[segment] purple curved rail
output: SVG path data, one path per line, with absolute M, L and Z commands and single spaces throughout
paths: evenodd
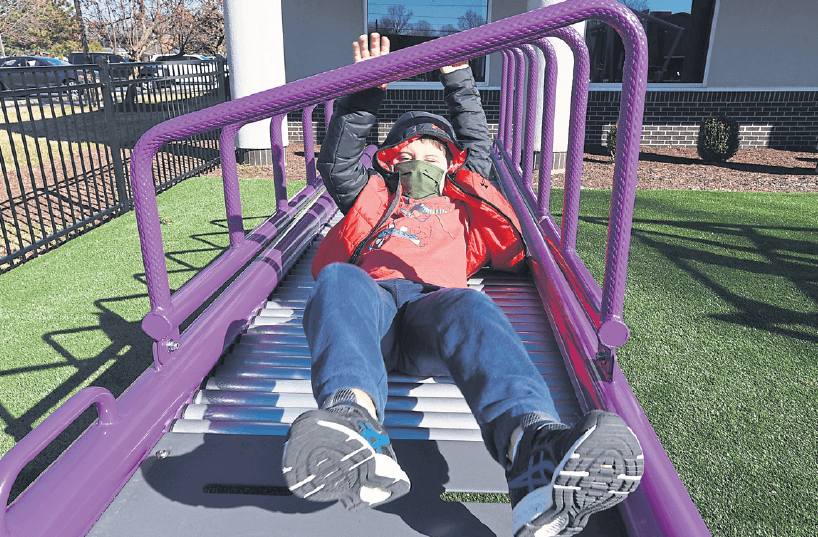
M 624 291 L 623 287 L 616 287 L 619 282 L 605 279 L 601 288 L 576 252 L 583 152 L 589 76 L 589 63 L 588 50 L 583 38 L 573 28 L 562 28 L 550 33 L 547 37 L 558 37 L 568 44 L 574 54 L 574 65 L 568 147 L 562 221 L 559 231 L 549 211 L 550 195 L 550 175 L 545 167 L 552 157 L 554 129 L 553 121 L 544 121 L 542 128 L 543 136 L 541 151 L 543 161 L 540 170 L 538 198 L 536 204 L 541 226 L 554 246 L 554 251 L 567 277 L 575 283 L 575 290 L 603 344 L 610 350 L 625 344 L 630 333 L 622 318 L 622 309 L 615 309 L 616 304 L 624 304 L 624 300 L 610 302 L 612 307 L 603 314 L 603 288 L 613 293 Z M 517 117 L 524 106 L 529 117 L 533 112 L 531 90 L 527 101 L 523 102 L 512 98 L 513 92 L 509 90 L 504 95 L 505 100 L 501 106 L 508 109 L 507 117 Z M 545 92 L 544 117 L 553 117 L 553 102 L 556 85 L 556 69 L 546 69 L 546 88 L 551 92 Z M 629 242 L 630 230 L 619 227 L 610 238 L 608 247 L 618 251 L 625 242 Z M 525 62 L 517 61 L 509 54 L 506 58 L 509 70 L 516 70 L 518 74 L 509 76 L 510 83 L 519 82 Z M 525 164 L 520 182 L 533 198 L 530 187 L 532 175 Z M 526 134 L 522 157 L 524 162 L 533 154 L 533 141 Z M 535 42 L 549 58 L 553 53 L 546 37 Z M 531 52 L 523 48 L 530 67 L 534 59 Z M 534 82 L 534 69 L 529 68 L 529 89 Z M 512 150 L 512 162 L 518 162 L 517 154 Z M 612 195 L 612 208 L 617 202 Z
M 619 32 L 627 51 L 613 197 L 616 210 L 612 215 L 599 334 L 594 330 L 544 241 L 537 221 L 527 215 L 522 194 L 513 188 L 504 154 L 494 153 L 503 184 L 521 219 L 532 253 L 534 276 L 574 377 L 577 392 L 585 405 L 617 410 L 639 436 L 648 458 L 642 487 L 623 504 L 630 535 L 700 536 L 708 533 L 615 362 L 609 379 L 599 376 L 594 358 L 605 325 L 615 328 L 621 317 L 647 70 L 645 32 L 632 12 L 614 0 L 579 0 L 557 4 L 233 101 L 168 121 L 149 130 L 136 145 L 130 165 L 151 309 L 142 326 L 156 339 L 157 366 L 146 371 L 113 405 L 120 418 L 89 429 L 1 515 L 0 537 L 83 536 L 149 452 L 221 354 L 244 325 L 250 310 L 266 298 L 285 270 L 286 260 L 337 211 L 329 196 L 322 193 L 285 237 L 265 248 L 282 223 L 319 192 L 311 185 L 288 204 L 278 195 L 278 212 L 246 238 L 238 236 L 238 193 L 225 186 L 229 202 L 228 216 L 236 222 L 229 230 L 237 245 L 213 264 L 219 268 L 203 273 L 171 297 L 151 170 L 153 157 L 165 142 L 223 127 L 223 157 L 231 151 L 237 125 L 281 115 L 355 91 L 434 69 L 450 63 L 529 44 L 562 27 L 590 18 L 606 22 Z M 20 461 L 35 455 L 54 433 L 72 422 L 75 407 L 88 405 L 86 392 L 78 393 L 43 426 L 37 427 L 12 457 L 0 459 L 0 483 L 10 483 L 18 473 Z M 228 271 L 236 272 L 246 255 L 259 255 L 183 334 L 177 328 L 189 310 Z M 502 141 L 507 143 L 514 138 L 509 132 Z

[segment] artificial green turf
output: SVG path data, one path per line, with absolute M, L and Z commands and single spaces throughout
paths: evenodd
M 818 535 L 818 484 L 816 426 L 818 422 L 818 351 L 818 195 L 809 194 L 769 194 L 673 191 L 640 191 L 637 195 L 625 311 L 632 338 L 618 353 L 622 368 L 713 536 L 777 535 L 800 536 Z M 138 325 L 148 307 L 134 218 L 132 212 L 0 277 L 0 351 L 4 367 L 0 382 L 0 417 L 7 424 L 0 443 L 2 453 L 72 393 L 88 384 L 103 385 L 118 394 L 151 363 L 149 343 Z M 197 178 L 181 183 L 159 198 L 173 287 L 192 276 L 227 244 L 219 181 Z M 593 274 L 601 280 L 610 192 L 583 190 L 578 250 Z M 274 195 L 271 183 L 259 180 L 241 184 L 246 215 L 261 217 L 269 212 Z M 559 212 L 560 191 L 552 194 L 554 212 Z M 28 473 L 33 475 L 44 462 L 35 460 Z
M 647 415 L 713 535 L 738 536 L 759 535 L 794 536 L 818 535 L 818 434 L 818 214 L 818 195 L 671 191 L 639 191 L 636 199 L 625 311 L 632 338 L 618 352 L 620 364 Z M 593 274 L 601 281 L 604 264 L 604 247 L 610 192 L 583 190 L 578 250 Z M 554 214 L 562 198 L 555 192 Z
M 140 321 L 149 309 L 135 215 L 130 212 L 0 276 L 0 357 L 2 364 L 0 375 L 0 417 L 5 425 L 0 440 L 0 454 L 4 453 L 71 395 L 88 385 L 105 386 L 117 397 L 152 363 L 151 343 L 141 330 Z M 171 288 L 176 289 L 205 266 L 229 245 L 225 219 L 223 190 L 220 178 L 194 178 L 182 182 L 157 197 Z M 240 182 L 245 229 L 252 229 L 275 209 L 275 195 L 272 180 L 244 179 Z M 95 416 L 91 410 L 25 469 L 12 492 L 12 498 L 88 425 Z M 291 194 L 305 183 L 289 183 Z

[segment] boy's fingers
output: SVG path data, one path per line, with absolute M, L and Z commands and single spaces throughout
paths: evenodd
M 382 55 L 388 54 L 390 51 L 390 41 L 387 36 L 383 36 L 381 40 L 381 44 L 380 53 Z
M 361 54 L 361 50 L 358 42 L 353 42 L 352 47 L 353 45 L 353 54 L 354 62 L 356 63 L 362 60 Z
M 355 56 L 356 48 L 357 48 L 358 55 L 355 60 L 356 62 L 364 60 L 369 58 L 370 54 L 368 46 L 368 40 L 366 35 L 360 35 L 358 43 L 353 44 L 353 51 Z
M 370 36 L 370 53 L 371 57 L 376 57 L 380 54 L 381 42 L 380 34 L 373 32 Z

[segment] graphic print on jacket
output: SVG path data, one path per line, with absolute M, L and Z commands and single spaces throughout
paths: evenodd
M 466 287 L 466 230 L 463 216 L 455 203 L 445 196 L 440 196 L 421 200 L 401 197 L 395 210 L 365 248 L 357 264 L 376 279 L 403 278 L 415 281 L 422 281 L 445 287 Z M 402 260 L 412 259 L 411 266 Z M 443 272 L 440 267 L 448 267 Z

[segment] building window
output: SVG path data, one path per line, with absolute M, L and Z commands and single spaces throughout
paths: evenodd
M 657 83 L 702 83 L 703 79 L 716 0 L 619 0 L 635 12 L 647 34 L 649 59 L 648 82 Z M 586 26 L 586 41 L 589 47 L 591 63 L 591 82 L 612 83 L 621 82 L 624 62 L 624 49 L 621 39 L 614 29 L 606 24 L 590 20 Z
M 404 0 L 399 3 L 386 0 L 367 0 L 368 26 L 369 32 L 377 32 L 388 37 L 393 51 L 402 49 L 434 39 L 486 24 L 489 20 L 488 0 Z M 476 82 L 486 82 L 486 58 L 482 57 L 470 61 Z M 422 82 L 437 82 L 439 73 L 435 70 L 404 79 L 405 81 Z

